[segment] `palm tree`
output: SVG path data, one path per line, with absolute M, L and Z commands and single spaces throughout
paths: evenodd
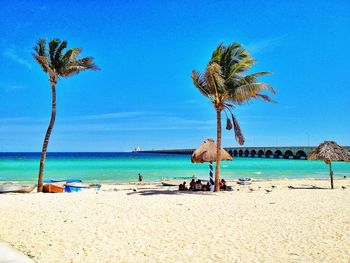
M 267 90 L 275 94 L 275 90 L 269 85 L 262 82 L 258 82 L 257 78 L 264 75 L 271 74 L 270 72 L 259 72 L 247 75 L 247 71 L 255 64 L 255 60 L 251 58 L 248 52 L 238 43 L 233 43 L 227 46 L 220 44 L 214 51 L 204 73 L 200 73 L 194 70 L 192 72 L 192 79 L 195 86 L 202 94 L 210 99 L 216 111 L 217 127 L 217 154 L 215 176 L 215 191 L 219 191 L 221 148 L 221 116 L 223 111 L 226 116 L 226 130 L 234 129 L 235 138 L 240 145 L 244 144 L 245 140 L 239 124 L 233 113 L 234 108 L 247 102 L 252 99 L 261 99 L 270 102 L 274 101 L 267 95 L 260 92 Z
M 88 57 L 79 59 L 77 58 L 81 52 L 81 48 L 73 48 L 64 53 L 62 53 L 67 46 L 67 41 L 61 41 L 58 39 L 54 39 L 48 43 L 48 48 L 46 45 L 46 40 L 40 38 L 34 48 L 35 53 L 33 55 L 34 58 L 45 72 L 48 74 L 52 92 L 52 110 L 50 122 L 46 132 L 43 144 L 41 156 L 38 180 L 38 192 L 42 192 L 43 184 L 44 168 L 45 164 L 47 149 L 51 133 L 55 122 L 56 114 L 56 85 L 59 78 L 64 77 L 66 78 L 79 73 L 85 70 L 98 70 L 98 67 L 94 63 L 92 57 Z

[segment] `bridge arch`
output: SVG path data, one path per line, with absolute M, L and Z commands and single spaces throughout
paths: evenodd
M 250 156 L 249 155 L 249 150 L 245 150 L 244 155 L 246 157 Z
M 296 152 L 295 157 L 297 159 L 306 159 L 307 155 L 306 154 L 303 150 L 300 150 Z
M 236 157 L 238 156 L 238 151 L 236 150 L 233 151 L 233 156 Z
M 283 158 L 285 159 L 289 159 L 294 158 L 293 152 L 290 150 L 288 150 L 284 153 Z
M 251 152 L 251 157 L 256 157 L 257 152 L 253 149 Z
M 230 156 L 232 156 L 233 153 L 231 149 L 229 151 Z
M 266 153 L 266 158 L 271 158 L 271 156 L 274 156 L 273 152 L 271 150 L 267 150 Z
M 239 153 L 239 157 L 242 157 L 243 155 L 243 150 L 239 150 L 238 155 Z
M 283 156 L 282 152 L 280 150 L 276 150 L 278 151 L 275 151 L 274 156 L 274 158 L 278 158 L 277 159 L 281 157 L 282 156 Z
M 264 154 L 263 150 L 259 150 L 258 153 L 258 157 L 261 158 L 262 158 Z

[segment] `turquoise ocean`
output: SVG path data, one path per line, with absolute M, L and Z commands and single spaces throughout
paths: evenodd
M 166 154 L 122 153 L 49 153 L 47 157 L 45 171 L 45 179 L 55 179 L 78 178 L 88 182 L 117 182 L 122 183 L 136 181 L 138 173 L 142 174 L 145 181 L 158 181 L 164 178 L 183 178 L 190 177 L 194 175 L 200 178 L 208 178 L 209 163 L 197 164 L 191 164 L 190 155 Z M 251 177 L 257 179 L 292 178 L 329 178 L 329 173 L 328 166 L 319 161 L 274 159 L 258 158 L 241 158 L 237 157 L 230 161 L 223 161 L 221 167 L 221 173 L 223 178 L 230 179 L 236 179 L 240 177 Z M 39 168 L 40 153 L 0 153 L 0 181 L 9 181 L 36 182 Z M 333 165 L 334 173 L 335 177 L 341 177 L 345 176 L 350 177 L 350 163 L 342 163 L 340 162 Z

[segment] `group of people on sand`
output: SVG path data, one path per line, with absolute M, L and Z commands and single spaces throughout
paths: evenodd
M 194 191 L 210 191 L 210 183 L 208 182 L 205 184 L 199 179 L 198 178 L 195 182 L 195 179 L 192 179 L 189 185 L 189 189 L 186 185 L 186 184 L 185 180 L 182 184 L 179 185 L 179 191 L 185 191 L 189 190 Z M 224 179 L 221 179 L 220 184 L 220 190 L 225 190 L 227 189 L 226 182 Z

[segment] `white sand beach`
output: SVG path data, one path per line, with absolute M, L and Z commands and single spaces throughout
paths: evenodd
M 170 187 L 161 187 L 153 185 L 103 185 L 103 191 L 98 192 L 50 194 L 37 193 L 25 194 L 8 194 L 0 195 L 0 239 L 29 256 L 36 262 L 224 262 L 350 262 L 350 179 L 335 181 L 336 190 L 289 190 L 288 185 L 300 186 L 304 184 L 329 187 L 329 181 L 317 180 L 287 180 L 254 182 L 251 186 L 255 191 L 250 191 L 248 186 L 234 186 L 234 191 L 217 193 L 197 192 L 179 192 Z M 265 189 L 273 189 L 271 193 L 266 193 Z M 347 190 L 340 187 L 346 186 Z

